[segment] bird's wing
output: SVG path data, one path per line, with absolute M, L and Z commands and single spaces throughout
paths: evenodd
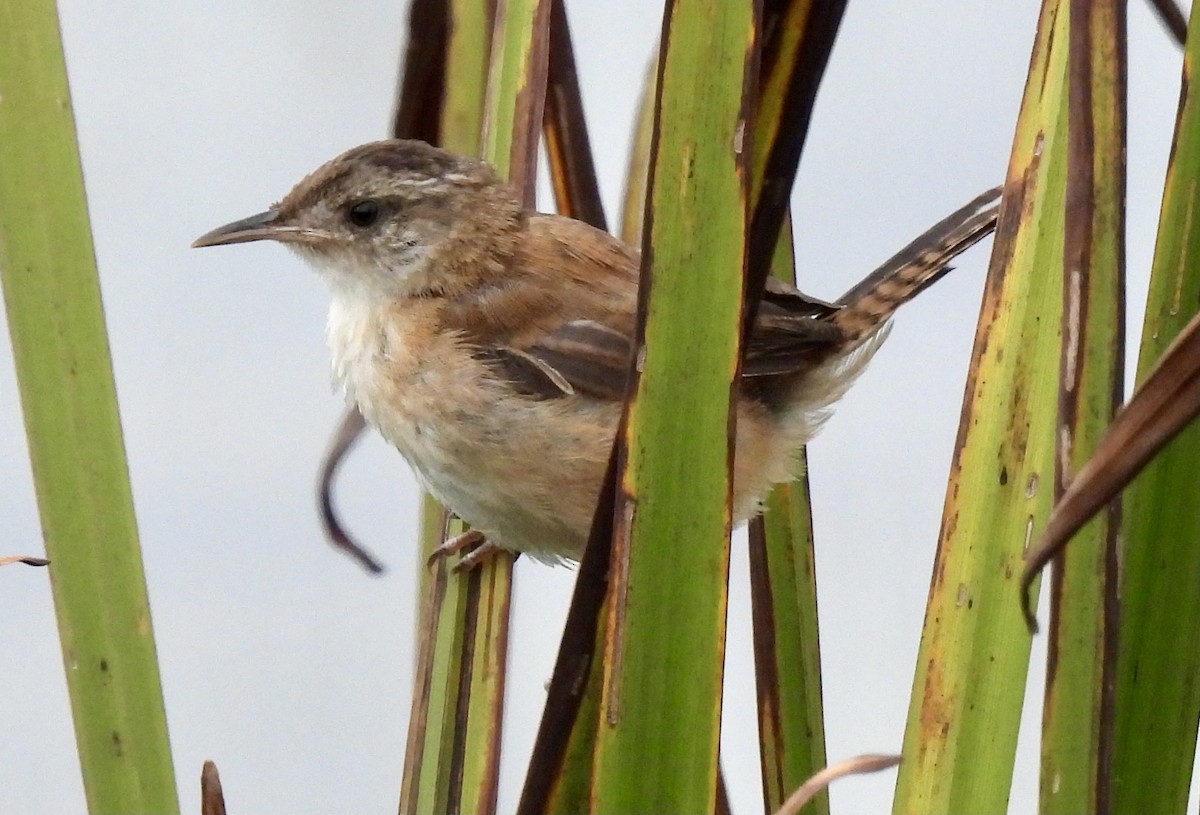
M 614 238 L 577 221 L 556 216 L 530 216 L 521 255 L 513 260 L 522 273 L 505 275 L 502 286 L 481 287 L 473 297 L 473 314 L 461 322 L 471 326 L 476 357 L 488 363 L 521 392 L 539 398 L 557 398 L 578 393 L 602 400 L 620 401 L 625 394 L 636 312 L 639 259 L 637 253 Z M 772 278 L 767 287 L 745 355 L 743 375 L 762 376 L 796 371 L 804 355 L 839 342 L 842 334 L 825 319 L 839 307 L 805 295 L 793 287 Z M 518 313 L 508 324 L 500 323 Z
M 493 363 L 516 388 L 524 393 L 541 398 L 553 398 L 581 393 L 597 398 L 616 401 L 624 397 L 631 342 L 628 334 L 591 320 L 576 320 L 568 322 L 524 347 L 506 343 L 481 347 L 475 356 Z
M 481 358 L 521 392 L 540 398 L 556 398 L 580 392 L 599 399 L 618 401 L 623 398 L 636 311 L 639 262 L 638 253 L 610 235 L 578 221 L 558 216 L 529 214 L 515 255 L 492 285 L 478 286 L 455 301 L 447 317 Z
M 577 221 L 557 216 L 530 215 L 520 254 L 512 262 L 522 273 L 505 275 L 503 285 L 481 288 L 465 325 L 473 326 L 478 357 L 494 365 L 518 390 L 540 398 L 555 398 L 579 393 L 614 402 L 624 398 L 636 316 L 639 255 L 614 237 Z M 944 274 L 951 259 L 994 229 L 998 189 L 985 193 L 929 230 L 851 290 L 837 305 L 817 300 L 782 282 L 770 277 L 744 350 L 741 374 L 748 380 L 806 371 L 836 350 L 855 343 L 883 323 L 895 308 Z

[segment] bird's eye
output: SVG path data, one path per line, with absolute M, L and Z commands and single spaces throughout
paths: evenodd
M 351 224 L 360 228 L 370 227 L 378 220 L 380 213 L 380 207 L 377 201 L 370 199 L 364 199 L 351 204 L 347 209 L 347 217 Z

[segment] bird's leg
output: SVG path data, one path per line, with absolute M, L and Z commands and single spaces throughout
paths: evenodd
M 427 566 L 432 567 L 437 560 L 465 551 L 459 562 L 452 567 L 452 571 L 459 573 L 469 572 L 503 550 L 489 540 L 478 530 L 472 529 L 448 539 L 433 550 L 427 560 Z
M 481 546 L 487 541 L 482 532 L 471 529 L 449 538 L 432 550 L 426 562 L 427 567 L 431 567 L 439 560 L 469 549 Z
M 466 573 L 475 569 L 487 561 L 506 551 L 485 537 L 480 544 L 464 555 L 452 569 L 456 573 Z

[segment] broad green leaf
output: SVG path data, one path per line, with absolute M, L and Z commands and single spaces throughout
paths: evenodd
M 88 809 L 94 813 L 179 812 L 158 668 L 72 112 L 55 4 L 46 0 L 3 0 L 0 4 L 0 242 L 0 271 L 53 593 Z
M 1006 811 L 1031 640 L 1016 601 L 1024 549 L 1045 521 L 1053 495 L 1055 426 L 1057 402 L 1066 136 L 1066 94 L 1067 16 L 1064 3 L 1046 0 L 1042 10 L 1004 190 L 1004 199 L 973 352 L 919 652 L 894 805 L 895 812 L 992 813 Z
M 1056 498 L 1096 448 L 1119 404 L 1123 377 L 1124 332 L 1123 313 L 1125 167 L 1125 77 L 1124 4 L 1117 2 L 1072 2 L 1069 12 L 1069 96 L 1064 253 L 1063 364 L 1061 368 Z M 1056 563 L 1051 579 L 1051 619 L 1048 635 L 1049 660 L 1043 712 L 1040 791 L 1042 813 L 1108 812 L 1112 680 L 1115 668 L 1117 507 L 1113 505 L 1077 535 L 1072 545 Z
M 1186 807 L 1200 720 L 1200 558 L 1200 505 L 1195 492 L 1200 477 L 1200 427 L 1194 426 L 1180 434 L 1127 488 L 1123 504 L 1121 567 L 1121 626 L 1119 639 L 1112 774 L 1113 812 L 1183 812 Z M 1200 60 L 1200 35 L 1193 24 L 1185 51 L 1180 105 L 1164 193 L 1137 372 L 1140 384 L 1200 305 L 1200 160 L 1200 86 L 1193 73 Z M 1199 5 L 1193 3 L 1192 19 L 1196 21 Z
M 729 548 L 730 399 L 737 371 L 746 233 L 747 158 L 744 151 L 746 73 L 751 64 L 756 29 L 752 3 L 680 0 L 667 3 L 643 247 L 643 272 L 637 373 L 628 411 L 612 561 L 610 601 L 592 806 L 594 812 L 710 812 L 715 807 Z

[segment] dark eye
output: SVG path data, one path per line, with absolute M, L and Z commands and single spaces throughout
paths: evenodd
M 351 204 L 347 209 L 347 217 L 351 224 L 360 228 L 370 227 L 378 220 L 380 213 L 380 207 L 377 201 L 369 199 L 364 199 Z

